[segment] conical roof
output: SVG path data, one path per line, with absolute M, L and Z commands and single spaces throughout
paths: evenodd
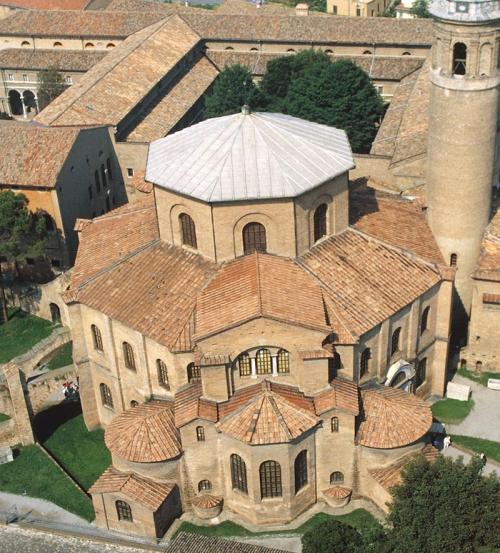
M 241 409 L 228 416 L 217 425 L 218 430 L 243 442 L 254 445 L 285 443 L 293 440 L 318 424 L 319 419 L 306 411 L 293 405 L 281 396 L 265 388 L 262 393 L 255 397 Z
M 150 143 L 145 179 L 164 188 L 208 202 L 295 197 L 353 168 L 354 162 L 346 133 L 342 130 L 278 113 L 241 113 L 207 120 Z

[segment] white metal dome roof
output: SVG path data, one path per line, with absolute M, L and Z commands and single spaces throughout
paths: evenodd
M 150 143 L 146 172 L 146 180 L 173 191 L 209 202 L 295 197 L 355 167 L 352 154 L 345 131 L 278 113 L 243 113 L 210 119 Z

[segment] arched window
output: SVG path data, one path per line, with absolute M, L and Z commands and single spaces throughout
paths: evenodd
M 365 50 L 363 53 L 363 55 L 372 55 L 372 52 L 369 50 Z
M 22 41 L 21 46 L 21 47 L 25 48 L 26 47 L 30 47 L 31 45 L 29 41 Z
M 62 48 L 62 43 L 58 41 L 57 41 L 53 43 L 53 47 L 56 48 Z
M 327 205 L 323 203 L 317 207 L 314 213 L 314 242 L 318 241 L 321 238 L 327 234 Z
M 238 358 L 238 364 L 239 372 L 240 376 L 250 376 L 251 374 L 251 365 L 250 358 L 248 354 L 249 353 L 242 353 Z
M 240 456 L 236 454 L 232 454 L 230 457 L 230 463 L 232 484 L 232 488 L 240 491 L 247 494 L 248 493 L 247 480 L 246 464 Z
M 197 366 L 193 363 L 189 363 L 187 367 L 187 373 L 188 381 L 189 383 L 194 382 L 199 382 L 201 379 L 201 371 L 199 366 Z
M 326 49 L 325 52 L 326 54 L 331 55 L 333 54 L 333 50 L 329 49 Z
M 196 249 L 197 247 L 197 242 L 195 225 L 193 219 L 189 215 L 185 213 L 181 213 L 179 216 L 179 220 L 181 235 L 182 243 Z
M 103 351 L 103 346 L 102 337 L 101 333 L 99 329 L 96 325 L 92 324 L 91 327 L 94 349 L 99 351 Z
M 60 324 L 61 322 L 61 316 L 60 309 L 58 305 L 54 303 L 50 303 L 50 307 L 49 305 L 51 315 L 51 319 L 53 324 Z
M 244 255 L 249 254 L 255 251 L 266 252 L 267 249 L 266 232 L 264 225 L 256 222 L 250 222 L 243 229 L 243 241 Z
M 258 48 L 252 47 L 254 48 L 250 48 L 250 51 L 254 52 L 258 51 Z
M 457 254 L 453 253 L 450 256 L 450 266 L 455 267 L 453 266 L 457 266 Z
M 167 366 L 166 365 L 161 359 L 157 359 L 156 362 L 157 369 L 158 375 L 158 380 L 160 385 L 168 390 L 170 389 Z
M 277 372 L 280 373 L 288 373 L 290 372 L 290 368 L 289 353 L 285 350 L 282 349 L 278 351 L 277 358 Z
M 115 44 L 113 43 L 109 43 L 106 45 L 106 49 L 111 49 L 115 47 Z
M 397 387 L 404 382 L 407 378 L 405 371 L 399 371 L 394 378 L 391 383 L 391 387 Z
M 92 49 L 94 48 L 94 44 L 91 42 L 87 42 L 86 44 L 85 42 L 84 49 Z
M 205 441 L 205 436 L 204 427 L 202 426 L 197 426 L 196 429 L 196 433 L 197 441 Z
M 99 174 L 97 170 L 95 170 L 94 177 L 95 183 L 95 187 L 97 192 L 100 192 L 101 185 L 100 183 Z
M 112 172 L 112 167 L 110 158 L 108 157 L 106 161 L 106 164 L 108 177 L 111 181 L 113 179 Z
M 341 370 L 342 366 L 341 356 L 338 352 L 334 351 L 331 358 L 328 359 L 328 372 L 329 370 L 328 378 L 329 382 L 334 379 L 337 375 L 338 371 Z
M 401 327 L 397 327 L 394 331 L 392 335 L 391 342 L 391 356 L 400 351 L 400 345 Z
M 426 329 L 427 331 L 429 320 L 428 322 L 430 310 L 430 306 L 427 306 L 424 310 L 421 317 L 420 329 L 420 333 L 423 334 Z
M 226 49 L 224 50 L 230 51 L 234 50 L 234 48 L 230 46 L 228 46 L 224 48 Z
M 291 48 L 286 50 L 288 51 L 286 52 L 291 53 L 295 53 L 295 50 Z
M 133 408 L 138 406 L 139 405 L 138 401 L 134 400 L 131 400 L 130 402 L 130 406 Z
M 260 375 L 265 374 L 272 374 L 272 368 L 271 355 L 268 349 L 262 349 L 257 352 L 256 357 L 256 373 Z
M 339 485 L 337 484 L 342 484 L 344 481 L 344 475 L 341 471 L 336 471 L 330 474 L 330 484 Z
M 101 164 L 100 170 L 101 172 L 101 179 L 103 187 L 104 187 L 107 185 L 107 181 L 105 169 L 104 164 Z
M 339 420 L 337 416 L 335 416 L 331 418 L 331 432 L 338 432 L 339 430 Z
M 476 372 L 481 372 L 482 370 L 482 361 L 476 361 L 476 366 L 475 364 Z
M 295 493 L 296 493 L 307 484 L 308 480 L 307 465 L 307 450 L 304 450 L 299 453 L 295 459 L 294 465 L 295 485 Z
M 365 375 L 369 374 L 370 370 L 371 350 L 370 348 L 365 348 L 361 354 L 360 359 L 360 378 L 364 377 Z
M 44 214 L 45 227 L 48 232 L 52 232 L 52 231 L 56 230 L 56 228 L 54 220 L 51 215 L 47 214 Z
M 406 51 L 401 54 L 404 56 L 410 56 L 411 54 L 410 52 Z
M 123 354 L 125 366 L 129 369 L 132 370 L 136 370 L 135 358 L 132 346 L 127 342 L 123 342 L 122 346 L 123 350 Z
M 201 480 L 198 484 L 198 491 L 200 492 L 209 491 L 212 489 L 212 485 L 210 481 L 205 479 L 206 480 Z
M 455 75 L 466 75 L 466 68 L 467 48 L 465 44 L 460 42 L 454 43 L 453 52 L 453 60 L 452 73 Z
M 279 463 L 272 460 L 263 462 L 260 466 L 259 470 L 261 494 L 261 498 L 266 498 L 281 497 L 282 495 L 281 468 Z
M 415 387 L 417 388 L 422 385 L 425 381 L 426 380 L 426 376 L 427 358 L 422 358 L 418 363 L 417 367 L 416 376 Z
M 117 500 L 115 504 L 117 512 L 118 520 L 122 520 L 126 521 L 133 522 L 132 512 L 130 505 L 126 502 L 121 500 Z
M 110 388 L 106 385 L 106 384 L 102 383 L 100 385 L 100 389 L 102 404 L 107 407 L 113 409 L 114 405 L 113 404 L 113 400 Z

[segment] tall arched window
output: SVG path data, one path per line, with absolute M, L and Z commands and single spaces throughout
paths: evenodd
M 427 306 L 424 310 L 421 317 L 420 329 L 420 333 L 423 334 L 425 330 L 429 329 L 428 328 L 429 320 L 428 322 L 430 310 L 430 306 Z
M 394 331 L 392 335 L 391 342 L 391 356 L 395 354 L 396 352 L 400 351 L 400 345 L 401 327 L 397 327 Z
M 198 491 L 200 492 L 209 491 L 212 489 L 212 485 L 210 481 L 205 479 L 206 480 L 201 480 L 198 484 Z
M 240 491 L 247 494 L 248 493 L 247 480 L 246 464 L 240 456 L 236 454 L 232 454 L 230 457 L 230 463 L 232 484 L 232 488 Z
M 418 363 L 417 367 L 416 376 L 415 387 L 417 388 L 421 386 L 425 381 L 426 380 L 426 376 L 427 358 L 422 358 Z
M 331 418 L 331 432 L 339 432 L 339 418 L 336 416 L 335 416 Z
M 314 242 L 318 241 L 321 238 L 327 234 L 327 205 L 323 203 L 317 207 L 314 213 Z
M 240 376 L 250 376 L 251 374 L 251 365 L 250 358 L 248 354 L 249 353 L 242 353 L 238 358 L 238 364 L 239 372 Z
M 187 373 L 188 381 L 189 383 L 194 382 L 199 382 L 201 379 L 201 371 L 199 366 L 197 366 L 193 363 L 189 363 L 187 367 Z
M 107 186 L 107 182 L 106 173 L 105 169 L 104 164 L 101 164 L 100 170 L 101 172 L 101 179 L 103 187 Z
M 117 512 L 118 520 L 122 520 L 126 521 L 133 522 L 132 511 L 130 506 L 127 502 L 120 500 L 116 500 L 115 504 Z
M 290 371 L 290 364 L 289 353 L 285 350 L 282 349 L 278 351 L 277 358 L 277 372 L 280 373 L 289 373 Z
M 263 462 L 260 466 L 259 470 L 261 494 L 261 498 L 266 498 L 281 497 L 282 495 L 281 468 L 279 463 L 272 460 Z
M 342 363 L 340 354 L 338 352 L 334 351 L 331 358 L 328 359 L 328 378 L 329 382 L 334 379 L 337 375 L 338 371 L 342 369 Z
M 307 450 L 304 450 L 299 453 L 295 459 L 294 465 L 295 483 L 295 493 L 296 493 L 307 484 L 308 480 L 307 465 Z
M 180 228 L 182 243 L 196 249 L 197 247 L 196 228 L 193 219 L 189 215 L 185 213 L 181 213 L 179 216 L 179 220 Z
M 360 359 L 360 378 L 364 377 L 365 375 L 369 374 L 370 368 L 371 353 L 371 349 L 369 348 L 365 348 L 361 354 Z
M 204 427 L 202 426 L 197 426 L 196 429 L 196 433 L 197 441 L 205 441 L 205 436 Z
M 341 471 L 336 471 L 330 474 L 330 484 L 342 484 L 344 481 L 344 475 Z
M 455 75 L 466 75 L 466 68 L 467 48 L 465 44 L 460 42 L 456 42 L 453 48 L 453 62 L 452 73 Z
M 97 193 L 101 192 L 100 191 L 101 184 L 100 183 L 99 174 L 97 170 L 95 170 L 94 175 L 95 185 Z
M 132 346 L 127 342 L 123 342 L 122 346 L 123 348 L 123 352 L 124 362 L 126 367 L 131 370 L 136 370 L 136 366 L 134 352 Z
M 256 222 L 251 222 L 244 226 L 243 231 L 243 243 L 244 255 L 249 254 L 255 251 L 266 252 L 267 248 L 266 231 L 264 225 Z
M 102 337 L 101 333 L 99 329 L 96 325 L 92 324 L 91 327 L 94 349 L 99 351 L 103 351 L 103 346 Z
M 106 385 L 106 384 L 102 383 L 100 385 L 100 389 L 102 404 L 107 407 L 113 409 L 114 405 L 113 404 L 113 400 L 110 388 Z
M 61 314 L 60 309 L 58 305 L 54 303 L 50 303 L 50 307 L 49 305 L 51 315 L 51 319 L 53 324 L 60 324 L 61 322 Z
M 170 389 L 168 374 L 168 370 L 166 365 L 161 359 L 157 359 L 156 362 L 157 369 L 158 375 L 158 380 L 160 385 L 168 390 Z
M 457 265 L 457 254 L 453 253 L 450 256 L 450 266 L 454 267 L 455 266 Z
M 256 357 L 256 371 L 258 375 L 267 374 L 272 374 L 272 366 L 271 355 L 268 349 L 262 349 L 257 352 Z

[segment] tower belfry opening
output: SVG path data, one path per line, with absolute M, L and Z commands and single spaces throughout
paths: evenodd
M 463 42 L 458 42 L 454 44 L 453 53 L 453 63 L 452 72 L 454 75 L 458 75 L 462 76 L 466 74 L 467 51 L 467 47 Z

